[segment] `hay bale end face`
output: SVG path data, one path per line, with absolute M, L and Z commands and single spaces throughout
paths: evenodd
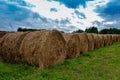
M 64 34 L 63 35 L 64 39 L 66 40 L 67 52 L 67 58 L 74 58 L 79 56 L 80 54 L 80 47 L 79 43 L 80 45 L 80 40 L 78 35 L 70 33 L 66 33 Z
M 34 65 L 39 66 L 39 68 L 40 70 L 44 68 L 48 68 L 50 66 L 57 64 L 63 63 L 65 59 L 66 55 L 66 45 L 65 45 L 66 43 L 61 33 L 55 30 L 51 31 L 47 30 L 42 30 L 44 31 L 37 31 L 28 33 L 25 38 L 24 38 L 20 47 L 20 51 L 23 56 L 24 60 L 22 60 L 26 63 L 31 64 L 29 65 Z
M 89 33 L 88 35 L 87 33 L 88 41 L 88 49 L 89 51 L 94 50 L 94 39 L 93 35 Z
M 77 33 L 75 34 L 79 35 L 80 41 L 80 52 L 83 53 L 88 51 L 88 38 L 86 33 Z
M 9 62 L 14 63 L 15 62 L 20 63 L 21 62 L 21 58 L 22 58 L 19 52 L 19 48 L 21 43 L 23 39 L 27 33 L 19 32 L 15 32 L 17 33 L 8 33 L 4 36 L 3 37 L 0 42 L 0 50 L 1 56 L 5 62 Z

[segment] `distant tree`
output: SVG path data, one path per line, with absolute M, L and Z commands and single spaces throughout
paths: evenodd
M 19 27 L 17 31 L 22 31 L 22 28 Z
M 109 29 L 101 29 L 103 30 L 99 31 L 100 34 L 109 34 Z
M 60 31 L 62 33 L 66 33 L 64 31 Z
M 17 31 L 20 32 L 31 31 L 37 31 L 46 30 L 44 29 L 31 29 L 23 28 L 19 27 Z
M 80 30 L 73 31 L 73 33 L 80 33 L 85 32 L 83 30 L 79 29 Z
M 98 32 L 101 34 L 120 34 L 120 29 L 115 28 L 112 28 L 108 29 L 103 29 L 100 31 Z
M 97 27 L 93 27 L 95 26 L 88 28 L 85 30 L 85 32 L 90 33 L 98 33 L 98 31 Z

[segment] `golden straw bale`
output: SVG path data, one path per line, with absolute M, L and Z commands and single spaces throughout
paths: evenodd
M 114 35 L 112 33 L 112 43 L 116 42 L 115 41 Z
M 115 34 L 115 42 L 117 42 L 117 34 Z
M 112 39 L 112 35 L 110 34 L 108 34 L 109 38 L 109 45 L 112 45 L 113 43 Z
M 107 38 L 108 45 L 110 45 L 111 41 L 110 43 L 110 38 L 109 34 L 106 34 Z
M 93 34 L 88 33 L 87 35 L 88 39 L 88 49 L 89 51 L 94 50 L 94 38 Z
M 48 68 L 50 66 L 57 64 L 63 63 L 66 57 L 66 43 L 62 35 L 59 31 L 55 30 L 51 31 L 49 30 L 43 30 L 41 31 L 37 31 L 28 33 L 24 39 L 23 40 L 20 47 L 20 52 L 23 56 L 23 60 L 26 64 L 27 63 L 31 65 L 35 65 L 38 66 L 40 70 L 44 68 Z
M 109 36 L 105 34 L 104 35 L 104 46 L 110 45 L 109 44 Z
M 80 52 L 83 53 L 88 51 L 88 39 L 87 34 L 83 32 L 84 33 L 77 33 L 75 34 L 79 35 L 80 41 Z
M 116 42 L 120 41 L 118 39 L 118 34 L 116 34 Z
M 100 44 L 100 39 L 98 35 L 99 34 L 93 34 L 94 40 L 94 49 L 100 48 L 101 42 Z
M 99 36 L 100 47 L 103 47 L 104 45 L 104 39 L 103 35 L 100 35 L 99 33 L 98 38 Z
M 0 32 L 0 38 L 2 38 L 6 33 L 7 32 Z
M 102 36 L 103 40 L 103 46 L 105 46 L 105 39 L 104 34 L 99 34 Z
M 15 33 L 8 33 L 4 36 L 2 38 L 0 42 L 0 50 L 1 56 L 5 62 L 21 62 L 21 58 L 22 58 L 19 52 L 19 48 L 21 43 L 23 39 L 27 33 L 21 32 L 17 32 Z
M 80 54 L 80 47 L 79 43 L 80 45 L 80 40 L 78 35 L 70 33 L 63 33 L 63 36 L 66 41 L 67 51 L 67 58 L 74 58 L 79 56 Z
M 116 40 L 118 43 L 119 39 L 119 34 L 116 34 Z
M 116 38 L 115 34 L 112 34 L 112 42 L 115 43 L 117 41 Z
M 102 46 L 102 47 L 106 45 L 106 41 L 107 37 L 105 37 L 105 34 L 98 34 L 101 36 L 103 45 Z
M 117 35 L 118 41 L 120 41 L 120 34 Z

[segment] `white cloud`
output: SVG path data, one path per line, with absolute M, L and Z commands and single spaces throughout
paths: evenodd
M 21 26 L 26 27 L 24 26 L 28 27 L 41 28 L 50 29 L 54 29 L 54 28 L 65 31 L 72 31 L 78 29 L 78 28 L 81 29 L 85 30 L 87 26 L 88 27 L 93 26 L 92 22 L 97 21 L 102 22 L 103 20 L 103 19 L 99 17 L 97 13 L 94 12 L 94 9 L 98 6 L 103 6 L 107 4 L 109 0 L 97 0 L 91 1 L 87 3 L 87 7 L 85 8 L 84 8 L 80 6 L 78 7 L 80 8 L 75 9 L 66 7 L 65 5 L 60 5 L 60 3 L 59 2 L 55 2 L 55 1 L 50 2 L 46 0 L 23 0 L 26 1 L 31 4 L 35 6 L 33 7 L 26 7 L 28 6 L 24 7 L 31 10 L 30 11 L 36 12 L 39 13 L 40 17 L 36 19 L 34 19 L 31 17 L 27 19 L 26 18 L 24 22 L 23 20 L 23 24 L 25 24 L 25 25 L 18 24 L 18 22 L 15 22 L 15 24 Z M 86 19 L 85 18 L 81 19 L 78 17 L 78 14 L 75 14 L 75 10 L 76 10 L 85 15 Z M 57 9 L 57 12 L 50 12 L 51 8 L 53 8 Z M 71 22 L 69 23 L 70 22 L 63 23 L 60 21 L 67 19 Z M 9 4 L 14 4 L 20 6 L 16 3 L 12 3 L 12 2 Z M 47 22 L 41 19 L 45 18 Z M 30 26 L 26 25 L 29 23 L 30 23 Z M 82 16 L 81 14 L 81 16 L 79 15 L 81 18 Z M 9 0 L 5 0 L 7 1 Z
M 80 11 L 80 12 L 84 13 L 87 19 L 79 19 L 79 18 L 74 16 L 73 18 L 72 12 L 73 14 L 75 9 L 73 9 L 65 7 L 67 6 L 62 5 L 61 6 L 59 2 L 56 2 L 52 1 L 54 2 L 49 2 L 46 0 L 34 0 L 36 1 L 32 0 L 25 0 L 28 2 L 36 6 L 31 9 L 35 12 L 37 12 L 42 16 L 43 16 L 47 18 L 49 18 L 53 20 L 58 19 L 56 20 L 60 20 L 68 18 L 71 20 L 69 21 L 73 24 L 65 24 L 67 25 L 71 25 L 76 26 L 76 27 L 84 30 L 85 28 L 93 25 L 92 22 L 96 20 L 101 21 L 103 21 L 103 19 L 99 17 L 97 13 L 94 12 L 94 10 L 99 4 L 99 6 L 103 6 L 110 0 L 99 0 L 91 1 L 87 3 L 87 7 L 85 8 L 81 7 L 81 6 L 77 9 L 76 10 Z M 50 12 L 51 7 L 52 8 L 56 8 L 57 10 L 57 12 Z

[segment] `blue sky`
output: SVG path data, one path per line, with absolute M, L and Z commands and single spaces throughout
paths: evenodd
M 67 32 L 71 32 L 78 29 L 82 29 L 84 30 L 89 27 L 92 26 L 97 26 L 99 30 L 105 28 L 120 28 L 120 1 L 118 0 L 0 0 L 0 31 L 15 31 L 20 27 L 24 28 L 43 29 L 56 29 Z

